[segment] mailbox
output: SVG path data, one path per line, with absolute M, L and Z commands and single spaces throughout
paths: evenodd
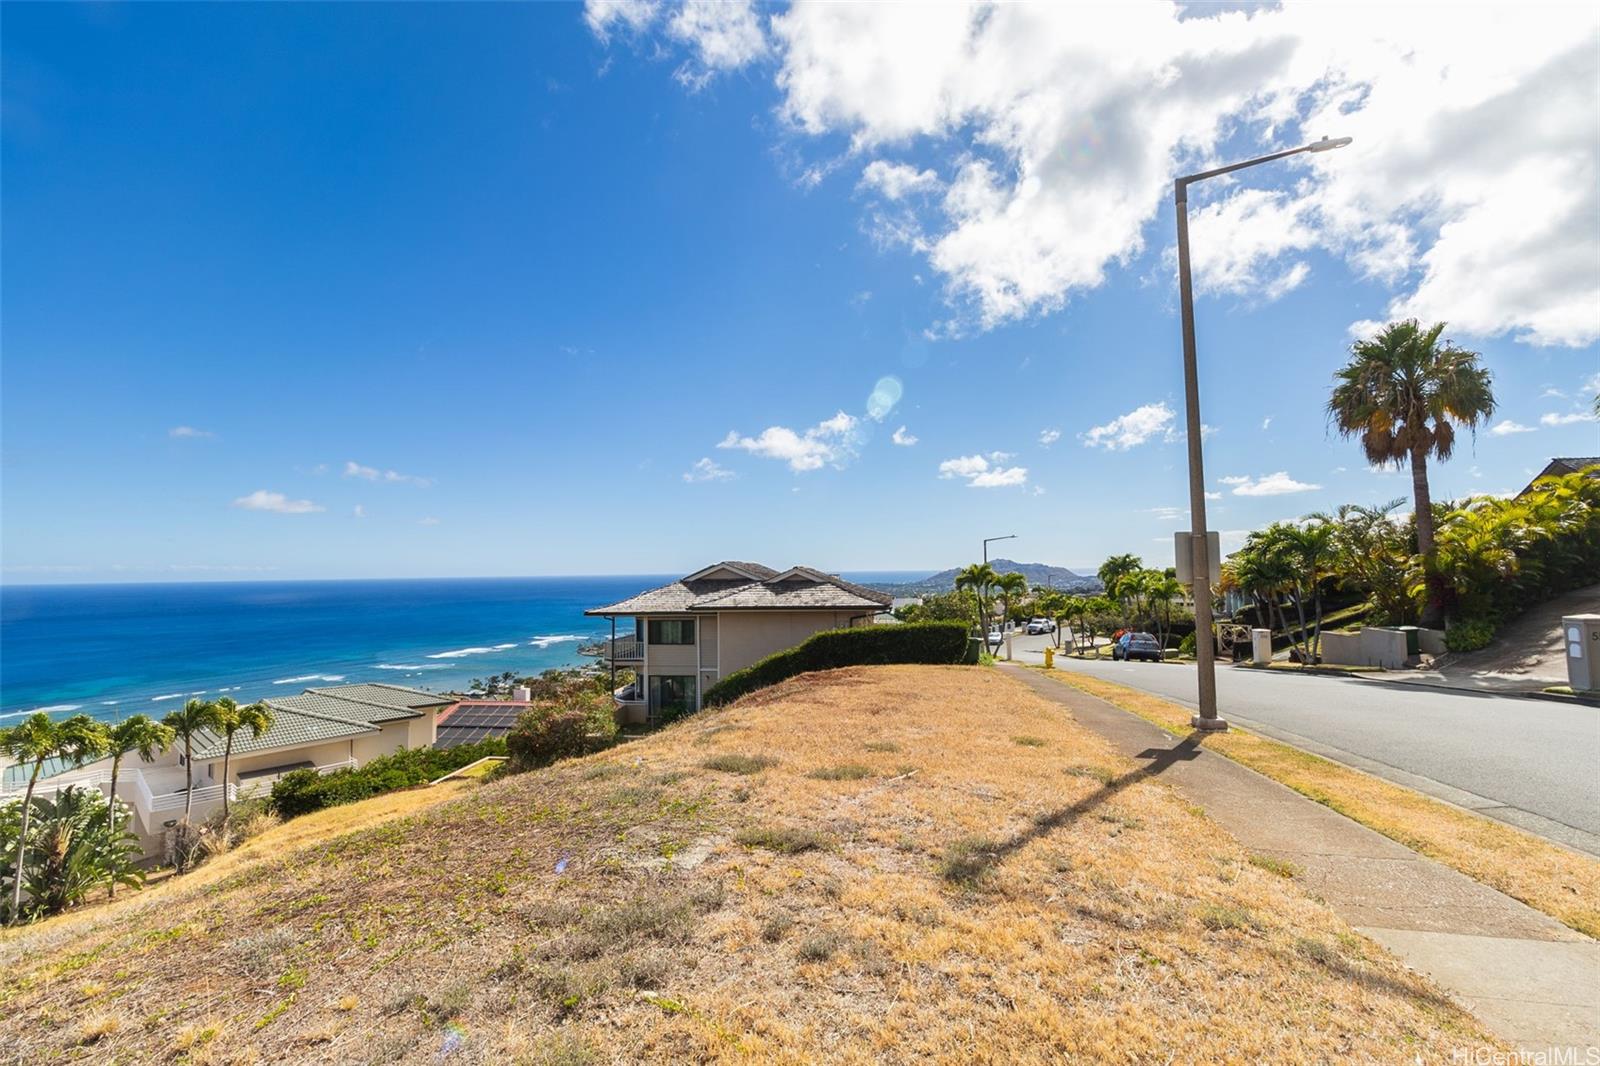
M 1585 614 L 1562 617 L 1562 636 L 1570 687 L 1577 693 L 1600 691 L 1600 627 L 1600 614 Z

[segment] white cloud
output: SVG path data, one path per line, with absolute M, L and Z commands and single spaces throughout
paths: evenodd
M 440 524 L 440 519 L 433 516 L 426 516 L 418 520 L 418 525 L 428 526 L 432 526 Z
M 841 410 L 835 416 L 799 433 L 789 428 L 780 426 L 768 427 L 755 437 L 741 436 L 732 429 L 716 447 L 743 450 L 762 457 L 786 461 L 793 471 L 800 472 L 818 469 L 825 465 L 841 466 L 854 457 L 858 442 L 857 419 Z
M 1220 492 L 1207 491 L 1203 494 L 1206 500 L 1220 500 L 1223 494 Z
M 1085 445 L 1091 447 L 1103 447 L 1109 450 L 1126 450 L 1146 442 L 1159 435 L 1164 436 L 1172 433 L 1175 415 L 1165 402 L 1144 405 L 1101 426 L 1094 427 L 1082 435 Z
M 687 0 L 667 23 L 667 32 L 673 38 L 692 47 L 694 58 L 677 68 L 673 76 L 692 91 L 700 90 L 719 72 L 737 69 L 768 54 L 768 43 L 751 0 Z
M 214 432 L 186 425 L 180 425 L 169 429 L 168 436 L 175 439 L 212 439 L 216 436 Z
M 1152 514 L 1157 520 L 1165 522 L 1174 520 L 1181 516 L 1187 515 L 1187 508 L 1183 508 L 1168 506 L 1149 508 L 1147 512 Z
M 1060 439 L 1061 435 L 1060 429 L 1050 428 L 1040 432 L 1038 440 L 1041 446 L 1048 447 Z
M 1008 453 L 996 451 L 986 456 L 979 454 L 942 461 L 939 465 L 939 477 L 943 479 L 966 478 L 969 487 L 984 488 L 1019 486 L 1026 483 L 1027 469 L 1022 467 L 1006 467 L 1002 464 L 1011 457 Z
M 1600 421 L 1594 414 L 1583 412 L 1572 412 L 1563 414 L 1548 413 L 1540 417 L 1540 421 L 1542 425 L 1554 427 Z
M 919 170 L 912 166 L 878 159 L 871 161 L 863 170 L 858 189 L 879 194 L 890 201 L 899 201 L 910 195 L 932 193 L 941 189 L 942 185 L 936 173 L 930 169 Z
M 899 446 L 908 447 L 918 444 L 918 437 L 907 432 L 907 427 L 903 425 L 894 431 L 891 437 L 892 443 Z
M 356 504 L 353 510 L 353 516 L 357 518 L 364 518 L 367 516 L 364 505 Z
M 1320 485 L 1300 482 L 1290 477 L 1285 470 L 1255 478 L 1244 476 L 1231 476 L 1218 478 L 1221 483 L 1232 486 L 1233 495 L 1248 496 L 1272 496 L 1297 493 L 1319 489 Z
M 630 32 L 637 33 L 647 29 L 655 20 L 660 10 L 659 0 L 587 0 L 585 7 L 585 19 L 591 30 L 603 41 L 607 41 L 613 30 L 620 27 Z
M 392 483 L 409 483 L 423 488 L 433 485 L 433 479 L 400 473 L 394 470 L 382 470 L 347 460 L 344 469 L 344 476 L 358 478 L 370 481 Z
M 1264 431 L 1269 430 L 1273 417 L 1269 415 L 1264 418 L 1260 428 Z
M 873 188 L 894 212 L 867 206 L 868 229 L 924 258 L 943 278 L 954 315 L 944 332 L 987 327 L 1057 309 L 1157 243 L 1171 245 L 1164 207 L 1173 175 L 1328 134 L 1355 138 L 1343 151 L 1296 158 L 1195 188 L 1191 205 L 1197 282 L 1201 290 L 1272 299 L 1306 283 L 1312 252 L 1336 256 L 1392 294 L 1383 316 L 1448 320 L 1459 333 L 1514 336 L 1533 344 L 1584 345 L 1600 336 L 1600 230 L 1600 175 L 1594 131 L 1600 124 L 1600 9 L 1592 5 L 1483 5 L 1452 8 L 1446 19 L 1435 4 L 1389 5 L 1382 19 L 1353 18 L 1339 5 L 1287 4 L 1244 11 L 1194 5 L 797 4 L 771 18 L 769 41 L 757 42 L 760 25 L 730 35 L 744 46 L 710 50 L 705 42 L 727 38 L 720 24 L 748 18 L 744 4 L 717 15 L 718 31 L 668 31 L 664 45 L 689 48 L 708 72 L 776 52 L 779 111 L 790 127 L 829 154 L 842 137 L 875 175 Z M 652 5 L 590 2 L 587 21 L 602 38 L 618 27 L 640 30 L 656 18 Z M 928 171 L 949 179 L 935 189 Z
M 1508 419 L 1503 419 L 1490 428 L 1489 433 L 1498 436 L 1503 436 L 1529 432 L 1533 432 L 1535 427 L 1528 426 Z
M 322 512 L 325 508 L 307 499 L 294 500 L 288 498 L 285 494 L 262 489 L 234 500 L 232 506 L 243 509 L 288 514 L 300 514 Z
M 728 480 L 736 476 L 733 471 L 724 468 L 708 457 L 703 457 L 693 464 L 691 468 L 682 475 L 683 480 L 689 483 Z

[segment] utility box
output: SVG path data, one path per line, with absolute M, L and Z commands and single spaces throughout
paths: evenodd
M 1562 617 L 1563 641 L 1570 687 L 1577 693 L 1592 693 L 1600 690 L 1600 662 L 1600 614 L 1585 614 Z
M 1272 641 L 1272 630 L 1267 628 L 1256 628 L 1251 630 L 1252 642 L 1253 662 L 1260 664 L 1267 664 L 1271 662 L 1273 656 Z
M 1419 626 L 1399 626 L 1395 628 L 1404 634 L 1406 653 L 1408 657 L 1415 658 L 1421 655 L 1421 638 Z

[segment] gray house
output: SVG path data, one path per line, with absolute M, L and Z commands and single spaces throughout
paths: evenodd
M 724 561 L 614 604 L 589 610 L 585 614 L 612 619 L 613 637 L 602 644 L 601 659 L 613 668 L 633 669 L 638 681 L 614 691 L 622 723 L 656 723 L 664 711 L 698 710 L 704 690 L 722 676 L 745 667 L 770 654 L 792 647 L 818 631 L 870 623 L 893 602 L 889 595 L 807 567 L 796 566 L 780 571 L 757 563 Z M 631 631 L 617 637 L 617 619 L 632 619 Z

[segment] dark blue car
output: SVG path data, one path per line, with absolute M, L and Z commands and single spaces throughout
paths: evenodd
M 1140 659 L 1158 662 L 1163 660 L 1162 648 L 1153 635 L 1148 633 L 1130 632 L 1122 635 L 1113 647 L 1113 660 L 1133 660 Z

